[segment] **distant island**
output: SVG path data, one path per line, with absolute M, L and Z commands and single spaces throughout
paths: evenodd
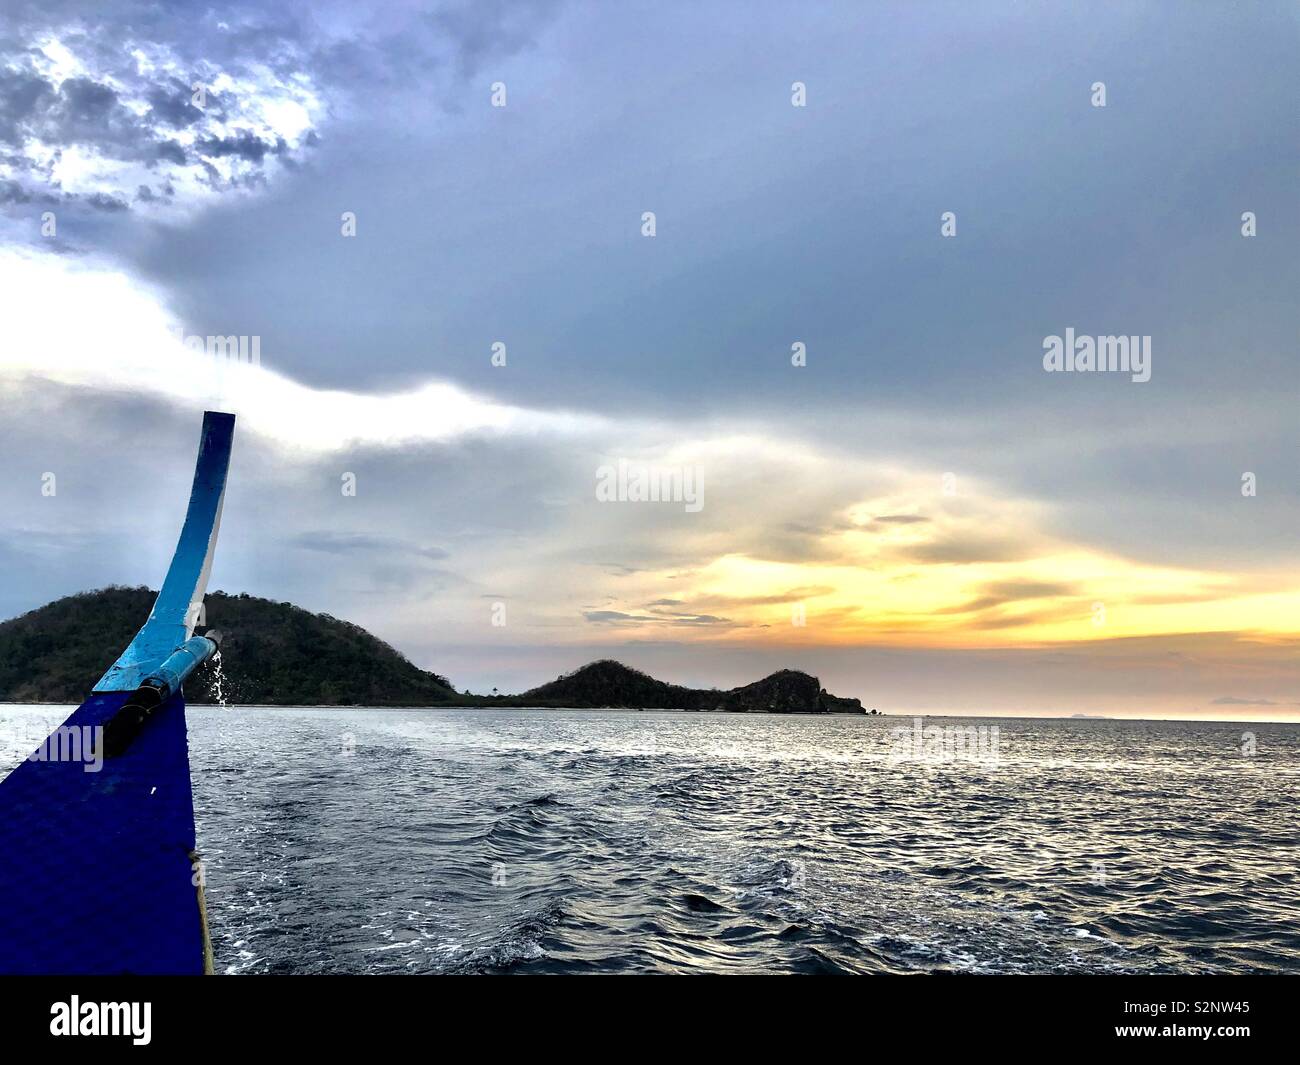
M 613 660 L 596 661 L 518 696 L 482 695 L 456 691 L 445 676 L 418 668 L 391 646 L 352 623 L 257 597 L 213 592 L 206 597 L 206 622 L 224 633 L 222 687 L 227 702 L 246 705 L 415 707 L 466 706 L 653 709 L 761 713 L 866 713 L 858 699 L 831 696 L 809 673 L 783 669 L 751 684 L 729 690 L 689 688 L 667 683 Z M 151 589 L 112 587 L 67 597 L 0 624 L 0 702 L 79 703 L 134 636 L 157 596 Z M 186 698 L 193 703 L 217 703 L 214 668 L 205 666 L 187 684 Z
M 688 688 L 659 681 L 642 672 L 612 660 L 600 660 L 509 700 L 516 705 L 588 708 L 598 707 L 736 712 L 805 713 L 866 713 L 858 699 L 836 697 L 824 691 L 816 677 L 795 670 L 781 670 L 753 683 L 729 690 Z

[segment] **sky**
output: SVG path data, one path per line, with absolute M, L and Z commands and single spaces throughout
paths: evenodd
M 522 691 L 598 657 L 614 657 L 672 682 L 729 688 L 783 667 L 813 671 L 828 689 L 891 713 L 1300 719 L 1300 561 L 1296 410 L 1300 381 L 1300 10 L 1292 4 L 425 3 L 191 4 L 17 0 L 0 19 L 0 619 L 92 587 L 159 583 L 176 540 L 203 409 L 234 410 L 240 422 L 212 588 L 291 602 L 358 623 L 463 689 Z M 1046 369 L 1049 338 L 1148 337 L 1146 373 Z M 244 337 L 248 359 L 230 358 L 210 338 Z M 652 477 L 668 498 L 638 498 Z

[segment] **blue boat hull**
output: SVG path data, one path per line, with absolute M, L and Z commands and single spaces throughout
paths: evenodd
M 33 755 L 0 783 L 0 974 L 202 974 L 211 968 L 195 833 L 182 680 L 214 649 L 206 639 L 190 642 L 200 613 L 218 531 L 233 437 L 234 416 L 209 412 L 205 416 L 191 497 L 177 549 L 149 619 L 88 698 Z M 148 713 L 120 745 L 104 745 L 104 727 L 144 683 L 156 685 Z
M 206 938 L 194 866 L 195 832 L 183 696 L 176 694 L 161 708 L 125 755 L 104 761 L 96 773 L 82 760 L 25 761 L 4 780 L 0 796 L 0 972 L 14 974 L 199 974 L 204 972 Z M 91 728 L 103 725 L 129 696 L 129 692 L 95 694 L 68 719 L 66 726 Z

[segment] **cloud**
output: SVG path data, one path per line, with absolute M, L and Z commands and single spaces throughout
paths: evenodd
M 1266 699 L 1250 699 L 1228 696 L 1222 696 L 1211 701 L 1211 705 L 1254 706 L 1275 706 L 1279 704 L 1272 700 Z
M 988 594 L 1002 602 L 1006 602 L 1030 599 L 1049 598 L 1073 595 L 1078 593 L 1077 587 L 1067 582 L 1024 580 L 993 581 L 984 586 Z
M 193 36 L 194 23 L 178 20 L 168 36 L 141 39 L 133 34 L 128 12 L 102 12 L 98 23 L 29 23 L 0 50 L 0 139 L 12 204 L 37 199 L 76 208 L 128 210 L 133 207 L 163 217 L 176 217 L 227 191 L 262 186 L 271 175 L 272 161 L 298 161 L 314 142 L 316 128 L 325 118 L 326 104 L 300 52 L 288 40 L 274 58 L 230 53 L 216 62 L 177 50 Z M 221 52 L 220 32 L 211 33 L 215 54 Z
M 204 109 L 195 105 L 193 89 L 178 77 L 164 77 L 152 85 L 144 94 L 149 106 L 149 113 L 160 125 L 176 129 L 184 129 L 200 124 L 204 118 Z M 184 159 L 183 152 L 179 158 Z
M 621 623 L 636 623 L 657 622 L 661 619 L 645 615 L 633 615 L 622 611 L 606 610 L 583 611 L 583 616 L 590 622 L 594 624 Z
M 440 560 L 448 558 L 448 552 L 440 548 L 419 546 L 393 537 L 376 536 L 356 533 L 347 534 L 324 530 L 297 533 L 291 541 L 295 546 L 309 550 L 338 555 L 349 555 L 357 553 L 383 553 L 389 555 L 412 555 L 432 560 Z
M 247 428 L 278 439 L 289 446 L 325 451 L 362 444 L 387 445 L 451 439 L 471 433 L 578 433 L 608 424 L 601 417 L 534 410 L 497 403 L 448 384 L 432 382 L 402 394 L 378 395 L 309 388 L 262 365 L 228 356 L 223 346 L 207 355 L 208 338 L 197 338 L 197 350 L 182 341 L 160 299 L 119 272 L 92 261 L 71 262 L 53 255 L 13 249 L 0 251 L 0 288 L 14 302 L 0 345 L 0 374 L 16 379 L 34 377 L 112 392 L 155 395 L 192 408 L 213 406 L 239 414 Z
M 616 610 L 589 610 L 583 612 L 584 618 L 590 623 L 600 625 L 627 625 L 638 626 L 651 625 L 717 627 L 736 627 L 736 623 L 727 618 L 710 615 L 692 614 L 662 613 L 650 615 L 638 615 Z
M 950 563 L 961 564 L 984 562 L 1011 562 L 1033 557 L 1032 543 L 1021 533 L 1003 533 L 963 530 L 943 534 L 935 539 L 916 542 L 897 548 L 893 553 L 899 559 L 921 563 L 940 564 Z
M 792 432 L 778 438 L 724 418 L 674 419 L 510 404 L 427 376 L 386 392 L 314 387 L 277 371 L 274 349 L 256 366 L 181 340 L 160 294 L 96 259 L 0 250 L 0 287 L 12 300 L 0 347 L 0 382 L 23 412 L 53 385 L 73 407 L 86 401 L 195 413 L 204 408 L 229 409 L 240 416 L 241 442 L 252 439 L 285 470 L 275 496 L 315 486 L 310 505 L 281 518 L 300 551 L 362 559 L 365 565 L 340 567 L 334 593 L 370 600 L 378 587 L 398 592 L 412 604 L 434 592 L 463 604 L 491 590 L 512 598 L 512 630 L 575 639 L 575 629 L 682 631 L 721 641 L 743 633 L 774 640 L 995 643 L 1094 638 L 1091 602 L 1106 603 L 1108 634 L 1220 629 L 1284 631 L 1294 600 L 1286 583 L 1253 584 L 1217 572 L 1144 565 L 1045 533 L 1046 506 L 967 476 L 956 499 L 942 495 L 938 471 L 816 445 Z M 613 457 L 702 471 L 707 490 L 704 510 L 597 500 L 595 470 Z M 321 568 L 287 554 L 280 579 L 311 596 Z M 417 546 L 432 543 L 456 559 L 456 574 L 437 573 Z M 339 477 L 350 472 L 360 479 L 360 501 L 339 512 Z M 806 601 L 810 624 L 793 633 L 790 605 Z M 412 502 L 423 497 L 440 519 L 433 525 Z M 925 518 L 878 524 L 872 515 Z
M 695 598 L 691 601 L 693 605 L 725 606 L 731 608 L 788 605 L 831 594 L 836 590 L 833 586 L 825 584 L 798 587 L 765 595 L 715 595 Z M 664 600 L 660 602 L 684 606 L 684 600 Z
M 302 14 L 255 2 L 237 2 L 209 10 L 131 0 L 99 4 L 57 3 L 22 5 L 7 17 L 6 34 L 0 40 L 0 178 L 16 185 L 0 201 L 13 205 L 45 197 L 72 209 L 111 201 L 151 216 L 176 220 L 224 195 L 266 187 L 281 172 L 300 167 L 332 121 L 373 107 L 375 86 L 411 93 L 435 89 L 442 68 L 464 80 L 476 76 L 484 64 L 526 50 L 554 18 L 559 5 L 548 0 L 519 3 L 449 3 L 427 7 L 325 3 L 325 10 Z
M 248 163 L 261 165 L 268 154 L 277 154 L 286 150 L 287 146 L 281 137 L 271 141 L 249 130 L 241 129 L 230 135 L 222 136 L 205 136 L 196 141 L 196 150 L 199 156 L 216 158 L 233 157 Z

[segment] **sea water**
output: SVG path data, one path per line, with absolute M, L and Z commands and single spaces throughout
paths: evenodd
M 289 709 L 190 707 L 188 712 L 198 834 L 218 971 L 233 973 L 440 972 L 1300 972 L 1300 838 L 1295 811 L 1300 772 L 1300 725 L 1041 719 L 926 719 L 925 727 L 998 727 L 993 757 L 908 756 L 899 739 L 912 718 L 760 716 L 608 711 Z M 0 772 L 20 761 L 36 716 L 57 726 L 67 709 L 0 707 Z

